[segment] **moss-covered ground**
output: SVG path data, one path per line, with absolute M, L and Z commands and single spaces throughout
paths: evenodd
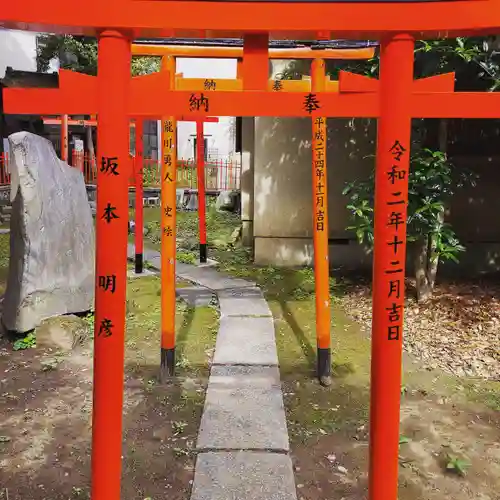
M 217 261 L 220 270 L 236 276 L 253 280 L 263 289 L 274 316 L 283 390 L 299 497 L 305 499 L 347 498 L 366 499 L 369 419 L 370 353 L 371 346 L 369 334 L 347 316 L 342 298 L 349 288 L 349 280 L 342 276 L 332 276 L 330 280 L 332 299 L 332 364 L 333 384 L 327 388 L 321 387 L 315 379 L 315 318 L 314 273 L 309 268 L 287 269 L 253 266 L 249 251 L 232 240 L 240 224 L 238 215 L 216 212 L 213 206 L 207 211 L 207 225 L 209 256 Z M 500 383 L 447 375 L 437 370 L 425 371 L 410 356 L 405 356 L 403 364 L 403 383 L 401 398 L 400 498 L 404 500 L 441 499 L 450 496 L 459 500 L 494 497 L 499 486 L 497 473 L 500 467 L 498 419 Z M 187 261 L 196 259 L 197 241 L 197 213 L 179 213 L 177 227 L 179 242 L 178 254 Z M 159 248 L 159 209 L 146 209 L 149 230 L 148 243 Z M 472 464 L 465 478 L 455 469 L 445 469 L 452 460 Z

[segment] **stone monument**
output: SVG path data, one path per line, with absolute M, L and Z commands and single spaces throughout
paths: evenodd
M 12 204 L 9 272 L 2 314 L 2 322 L 6 330 L 20 332 L 32 330 L 46 318 L 71 313 L 83 312 L 93 309 L 94 294 L 95 244 L 93 221 L 82 172 L 58 159 L 51 143 L 42 137 L 26 132 L 18 132 L 9 136 L 10 152 L 11 188 L 10 197 Z

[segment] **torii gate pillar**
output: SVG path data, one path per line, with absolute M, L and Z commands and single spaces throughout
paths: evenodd
M 369 500 L 398 500 L 398 461 L 403 320 L 403 312 L 405 284 L 406 230 L 411 129 L 411 96 L 413 83 L 414 39 L 406 35 L 398 35 L 382 41 L 380 55 L 380 113 L 378 128 L 375 181 L 373 283 L 372 345 L 370 431 L 370 449 Z
M 122 418 L 124 367 L 124 345 L 127 263 L 128 217 L 128 187 L 130 175 L 129 146 L 129 120 L 128 111 L 130 82 L 131 48 L 130 40 L 121 33 L 114 31 L 104 31 L 98 37 L 98 84 L 97 88 L 98 130 L 97 210 L 96 221 L 96 265 L 93 406 L 92 439 L 92 476 L 91 499 L 96 500 L 120 500 L 122 440 Z

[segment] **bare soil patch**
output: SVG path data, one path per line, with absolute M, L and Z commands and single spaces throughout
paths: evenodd
M 71 341 L 78 325 L 85 327 L 84 320 L 66 317 L 53 320 L 39 330 L 37 337 L 37 347 L 16 352 L 12 350 L 12 343 L 2 338 L 0 345 L 0 414 L 4 417 L 0 422 L 0 500 L 50 500 L 88 499 L 90 492 L 92 379 L 92 340 L 82 341 L 74 347 Z M 126 347 L 122 497 L 130 500 L 159 499 L 187 500 L 190 494 L 194 463 L 193 450 L 202 410 L 210 360 L 217 330 L 217 312 L 211 308 L 191 309 L 180 305 L 177 317 L 178 322 L 179 376 L 168 385 L 158 385 L 157 378 L 159 363 L 159 280 L 153 277 L 129 282 L 129 291 Z
M 368 495 L 368 456 L 370 360 L 370 338 L 356 323 L 348 318 L 339 299 L 333 309 L 333 385 L 327 388 L 321 387 L 314 378 L 315 360 L 315 311 L 313 299 L 272 303 L 279 351 L 284 398 L 299 500 L 366 500 Z M 401 397 L 399 500 L 500 500 L 500 383 L 450 375 L 438 369 L 424 370 L 420 362 L 407 355 L 404 360 L 404 384 Z M 445 468 L 452 458 L 467 464 L 465 477 Z
M 400 446 L 399 500 L 441 500 L 448 497 L 457 500 L 498 500 L 500 496 L 500 417 L 492 411 L 477 413 L 468 408 L 451 405 L 441 405 L 430 398 L 408 397 L 402 404 L 401 435 L 409 440 Z M 341 500 L 363 500 L 367 499 L 368 479 L 368 451 L 367 424 L 361 424 L 349 429 L 338 428 L 334 433 L 310 438 L 304 443 L 296 442 L 293 448 L 293 456 L 299 500 L 325 500 L 333 498 Z M 447 456 L 457 456 L 471 464 L 463 478 L 452 471 L 446 472 Z

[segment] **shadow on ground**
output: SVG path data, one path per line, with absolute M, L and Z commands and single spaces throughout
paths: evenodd
M 92 399 L 92 342 L 89 335 L 73 350 L 73 337 L 83 338 L 77 330 L 90 327 L 82 318 L 67 317 L 56 319 L 37 331 L 37 348 L 15 352 L 4 338 L 0 345 L 0 413 L 4 417 L 0 423 L 0 500 L 61 500 L 90 498 L 91 415 Z M 217 311 L 211 307 L 190 308 L 180 303 L 177 308 L 178 346 L 177 378 L 165 386 L 157 383 L 160 355 L 159 310 L 159 281 L 156 277 L 130 281 L 128 289 L 125 382 L 123 421 L 124 426 L 122 496 L 131 500 L 164 498 L 188 500 L 190 493 L 194 462 L 193 450 L 198 430 L 218 324 Z

